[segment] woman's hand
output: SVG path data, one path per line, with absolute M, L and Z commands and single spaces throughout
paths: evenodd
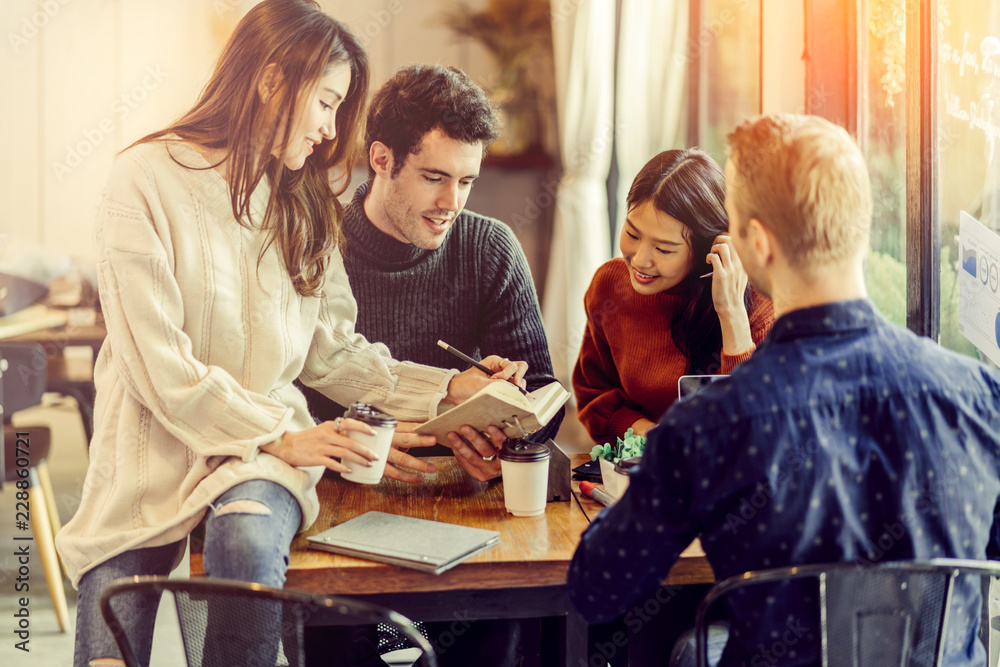
M 508 381 L 512 380 L 522 388 L 526 385 L 523 379 L 529 365 L 523 361 L 512 361 L 491 354 L 479 362 L 494 371 L 493 375 L 488 377 L 481 371 L 474 366 L 453 377 L 449 384 L 447 396 L 442 400 L 447 403 L 459 404 L 473 395 L 492 381 Z
M 656 426 L 656 423 L 646 418 L 640 418 L 630 426 L 634 434 L 641 436 L 646 437 L 649 430 Z
M 377 455 L 372 449 L 350 438 L 347 432 L 354 431 L 374 435 L 375 431 L 365 423 L 352 419 L 339 419 L 321 423 L 315 427 L 301 431 L 286 431 L 278 441 L 261 446 L 259 449 L 278 458 L 295 467 L 305 467 L 321 465 L 332 471 L 343 473 L 352 471 L 351 465 L 370 467 L 372 461 L 377 460 Z
M 753 346 L 753 342 L 744 297 L 748 282 L 748 278 L 728 233 L 717 236 L 706 261 L 713 267 L 712 284 L 712 293 L 713 303 L 721 325 L 724 352 L 731 355 L 739 354 L 748 350 Z

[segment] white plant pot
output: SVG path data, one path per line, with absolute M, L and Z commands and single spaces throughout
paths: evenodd
M 613 463 L 603 458 L 599 459 L 602 476 L 602 481 L 606 492 L 616 499 L 620 498 L 628 487 L 629 479 L 627 475 L 615 471 L 615 467 Z

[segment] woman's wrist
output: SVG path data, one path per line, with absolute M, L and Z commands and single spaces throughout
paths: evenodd
M 287 431 L 281 433 L 276 440 L 260 446 L 259 449 L 264 452 L 269 454 L 276 455 L 276 451 L 281 449 L 285 443 Z
M 738 313 L 719 313 L 719 317 L 722 336 L 722 349 L 724 353 L 731 355 L 740 354 L 750 349 L 754 344 L 750 328 L 749 319 L 745 308 L 740 308 Z

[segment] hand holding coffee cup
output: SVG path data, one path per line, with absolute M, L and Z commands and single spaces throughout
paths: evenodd
M 350 406 L 343 421 L 355 420 L 367 426 L 371 432 L 367 433 L 357 430 L 343 431 L 350 439 L 365 445 L 375 452 L 377 459 L 371 462 L 371 466 L 354 466 L 351 471 L 342 473 L 342 478 L 356 483 L 369 484 L 376 484 L 381 481 L 389 453 L 397 422 L 395 418 L 367 404 L 356 402 Z
M 358 420 L 342 418 L 334 421 L 327 421 L 302 431 L 286 431 L 274 441 L 260 446 L 260 451 L 276 457 L 297 468 L 322 466 L 333 472 L 346 473 L 354 469 L 371 467 L 380 457 L 371 447 L 350 435 L 355 432 L 365 436 L 373 436 L 377 433 L 371 426 Z

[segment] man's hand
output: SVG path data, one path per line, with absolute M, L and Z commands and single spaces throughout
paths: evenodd
M 421 473 L 432 474 L 436 473 L 436 467 L 426 460 L 409 455 L 404 451 L 412 447 L 434 446 L 437 440 L 431 435 L 420 435 L 413 432 L 418 423 L 401 421 L 397 423 L 384 473 L 385 477 L 408 483 L 416 484 L 424 481 Z M 403 471 L 400 466 L 411 469 Z
M 466 472 L 479 481 L 486 481 L 498 477 L 501 473 L 501 465 L 498 455 L 500 449 L 507 438 L 499 428 L 492 425 L 488 427 L 489 440 L 471 427 L 466 425 L 461 428 L 461 433 L 451 432 L 448 437 L 458 463 Z
M 448 386 L 448 392 L 443 402 L 454 404 L 459 404 L 473 395 L 491 382 L 498 381 L 512 381 L 521 387 L 525 387 L 524 377 L 529 365 L 523 361 L 513 361 L 493 355 L 489 355 L 480 362 L 495 372 L 489 378 L 479 369 L 472 367 L 460 373 L 452 378 Z

